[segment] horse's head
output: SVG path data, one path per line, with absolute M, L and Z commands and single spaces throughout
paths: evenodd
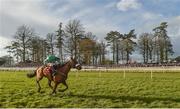
M 77 68 L 75 69 L 81 70 L 82 68 L 80 64 L 78 63 L 76 59 L 71 57 L 70 60 L 72 69 L 73 68 Z

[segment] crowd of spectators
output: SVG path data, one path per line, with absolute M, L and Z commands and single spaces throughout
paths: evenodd
M 138 63 L 124 64 L 113 64 L 99 65 L 83 65 L 85 69 L 86 68 L 98 68 L 100 67 L 105 68 L 103 67 L 108 68 L 113 68 L 128 67 L 159 67 L 174 66 L 180 66 L 180 63 L 175 63 L 176 62 L 172 63 L 146 63 L 148 64 Z M 19 62 L 19 63 L 9 66 L 1 66 L 4 67 L 37 67 L 43 65 L 42 63 L 34 62 L 30 62 L 22 63 L 24 62 Z
M 165 67 L 176 66 L 180 66 L 180 63 L 149 63 L 145 64 L 141 63 L 134 63 L 132 64 L 120 64 L 116 65 L 118 64 L 104 65 L 98 65 L 92 66 L 94 65 L 90 66 L 84 66 L 87 68 L 97 68 L 101 67 L 110 68 L 114 68 L 129 67 Z

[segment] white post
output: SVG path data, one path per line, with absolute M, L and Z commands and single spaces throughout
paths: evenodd
M 163 70 L 163 73 L 165 73 L 165 68 L 166 67 L 162 66 Z
M 76 72 L 76 79 L 78 76 L 78 69 Z
M 101 69 L 99 67 L 99 77 L 101 77 Z
M 153 77 L 153 73 L 151 68 L 151 80 Z
M 126 75 L 124 74 L 126 73 L 124 68 L 123 77 L 125 78 Z
M 95 87 L 95 82 L 93 80 L 92 84 L 93 82 L 93 90 Z

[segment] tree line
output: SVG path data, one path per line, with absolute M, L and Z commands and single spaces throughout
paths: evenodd
M 137 36 L 135 33 L 135 29 L 131 30 L 127 33 L 123 34 L 117 31 L 112 31 L 108 32 L 103 41 L 99 41 L 96 35 L 91 32 L 86 32 L 83 26 L 79 20 L 75 19 L 71 20 L 64 26 L 62 22 L 57 26 L 57 30 L 51 33 L 47 33 L 44 37 L 37 34 L 34 29 L 26 25 L 23 25 L 18 28 L 14 36 L 14 39 L 9 46 L 6 46 L 5 49 L 14 57 L 17 62 L 25 62 L 29 61 L 41 63 L 49 54 L 56 55 L 63 61 L 65 57 L 70 56 L 76 57 L 80 63 L 88 65 L 119 64 L 123 62 L 126 63 L 131 63 L 131 56 L 133 52 L 138 50 L 140 54 L 143 58 L 143 63 L 150 63 L 154 62 L 158 63 L 169 62 L 170 57 L 173 53 L 173 47 L 170 38 L 167 34 L 167 26 L 168 28 L 167 22 L 162 22 L 159 26 L 154 28 L 152 33 L 142 33 L 137 40 Z M 109 50 L 111 54 L 109 56 Z

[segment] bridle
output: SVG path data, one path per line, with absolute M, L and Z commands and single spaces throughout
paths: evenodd
M 76 64 L 74 61 L 74 60 L 71 59 L 70 62 L 72 68 L 78 68 L 76 67 L 80 66 L 80 64 Z M 73 65 L 72 66 L 72 64 L 73 64 Z
M 74 60 L 70 59 L 70 65 L 72 68 L 76 68 L 76 64 L 75 64 Z M 73 65 L 72 66 L 72 64 L 73 64 Z

